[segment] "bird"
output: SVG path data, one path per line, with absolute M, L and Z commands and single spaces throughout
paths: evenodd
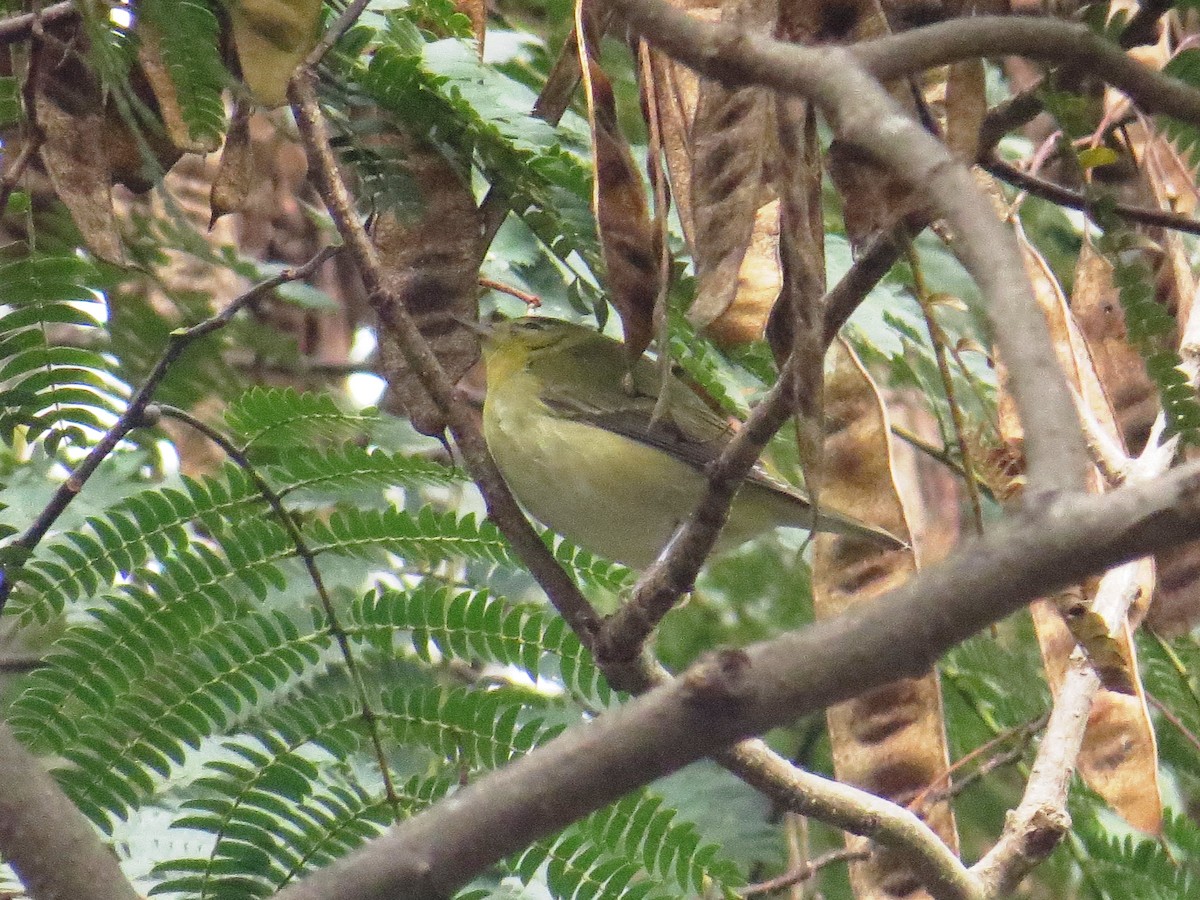
M 706 466 L 718 457 L 734 433 L 729 421 L 714 411 L 682 380 L 671 374 L 664 383 L 670 399 L 662 416 L 654 413 L 664 381 L 655 363 L 642 356 L 631 365 L 623 344 L 585 326 L 541 315 L 496 322 L 480 329 L 486 377 L 482 427 L 488 449 L 513 495 L 531 516 L 583 549 L 636 570 L 645 570 L 659 557 L 680 524 L 693 512 L 707 488 Z M 736 496 L 715 551 L 721 553 L 775 527 L 812 528 L 812 508 L 806 494 L 755 464 Z M 847 535 L 893 550 L 907 546 L 888 531 L 822 507 L 816 517 L 816 529 Z

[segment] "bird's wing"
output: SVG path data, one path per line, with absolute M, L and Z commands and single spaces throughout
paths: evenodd
M 671 378 L 669 388 L 673 393 L 670 413 L 656 418 L 654 412 L 661 379 L 656 366 L 643 358 L 635 369 L 634 388 L 631 394 L 619 378 L 625 364 L 623 357 L 608 353 L 607 347 L 585 347 L 581 353 L 593 358 L 571 360 L 574 371 L 589 371 L 592 375 L 587 392 L 557 387 L 564 382 L 550 377 L 542 382 L 540 400 L 557 415 L 603 429 L 668 453 L 701 471 L 717 458 L 736 432 L 729 420 L 710 409 L 682 380 Z M 785 482 L 772 476 L 760 466 L 755 466 L 747 478 L 799 502 L 806 502 L 804 496 Z
M 655 365 L 643 359 L 635 367 L 634 390 L 630 394 L 621 381 L 626 366 L 618 344 L 615 352 L 604 346 L 583 348 L 586 359 L 556 360 L 574 372 L 590 373 L 587 391 L 562 387 L 563 378 L 545 378 L 541 384 L 540 399 L 555 415 L 598 427 L 668 453 L 702 472 L 722 453 L 735 432 L 731 422 L 709 408 L 682 380 L 672 379 L 669 383 L 673 393 L 670 417 L 653 418 L 657 394 L 661 382 Z M 856 535 L 892 547 L 904 547 L 904 542 L 885 531 L 830 510 L 823 510 L 816 521 L 819 529 Z M 755 465 L 746 480 L 772 492 L 798 512 L 810 509 L 810 502 L 804 492 Z M 805 523 L 797 519 L 794 524 L 804 527 Z

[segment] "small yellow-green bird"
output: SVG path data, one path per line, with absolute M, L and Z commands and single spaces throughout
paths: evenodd
M 482 336 L 488 381 L 483 414 L 485 440 L 512 493 L 532 516 L 586 550 L 637 569 L 647 568 L 659 555 L 680 523 L 695 509 L 706 487 L 705 466 L 716 459 L 733 435 L 727 421 L 710 409 L 684 382 L 672 378 L 667 414 L 655 420 L 653 412 L 663 381 L 655 363 L 641 357 L 630 371 L 623 345 L 589 328 L 546 317 L 529 317 L 493 324 Z M 814 518 L 806 495 L 755 466 L 737 494 L 716 552 L 737 546 L 760 533 L 776 527 L 811 528 Z M 890 533 L 832 511 L 820 510 L 816 521 L 818 529 L 859 537 L 890 548 L 906 546 Z

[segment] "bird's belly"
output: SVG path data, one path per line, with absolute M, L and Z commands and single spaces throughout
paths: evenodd
M 705 481 L 696 470 L 660 451 L 591 425 L 534 413 L 515 416 L 491 415 L 486 420 L 487 439 L 492 455 L 517 499 L 535 518 L 588 551 L 637 568 L 645 568 L 656 558 L 678 525 L 694 509 Z

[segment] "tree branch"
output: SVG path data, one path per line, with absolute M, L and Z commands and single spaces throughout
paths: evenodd
M 706 472 L 708 484 L 705 494 L 687 521 L 676 532 L 663 555 L 639 579 L 628 601 L 606 620 L 593 648 L 602 667 L 639 656 L 648 636 L 684 594 L 690 591 L 701 566 L 711 551 L 726 520 L 736 491 L 769 442 L 790 415 L 794 380 L 803 361 L 795 354 L 789 357 L 777 381 L 755 407 L 746 422 Z M 899 257 L 908 228 L 918 224 L 914 216 L 893 231 L 875 238 L 833 289 L 822 300 L 826 348 L 857 307 Z
M 981 163 L 982 168 L 994 176 L 1028 193 L 1056 204 L 1081 211 L 1091 216 L 1094 204 L 1086 195 L 1022 171 L 1008 163 L 994 158 Z M 1131 222 L 1170 229 L 1200 236 L 1200 221 L 1191 217 L 1165 211 L 1119 203 L 1112 204 L 1112 212 L 1119 217 Z
M 31 525 L 11 546 L 20 548 L 27 553 L 33 550 L 82 489 L 87 480 L 130 431 L 144 424 L 145 411 L 159 385 L 179 356 L 197 340 L 225 327 L 241 309 L 283 284 L 310 277 L 323 263 L 337 253 L 340 248 L 326 247 L 304 265 L 287 269 L 257 284 L 233 300 L 217 314 L 189 328 L 178 329 L 171 333 L 166 348 L 145 381 L 131 399 L 125 410 L 64 482 L 59 487 Z M 4 606 L 19 577 L 19 572 L 9 571 L 0 582 L 0 612 Z
M 279 900 L 381 900 L 399 895 L 414 900 L 444 897 L 496 861 L 633 790 L 735 742 L 902 677 L 923 673 L 949 647 L 1023 606 L 1028 601 L 1114 565 L 1200 536 L 1200 464 L 1190 464 L 1154 481 L 1132 485 L 1101 496 L 1067 495 L 1030 508 L 962 548 L 943 565 L 925 570 L 903 586 L 848 613 L 745 649 L 711 654 L 679 678 L 560 737 L 455 793 L 448 801 L 410 819 L 358 851 L 278 893 Z
M 835 863 L 869 859 L 870 853 L 864 850 L 852 850 L 844 848 L 827 852 L 791 871 L 770 880 L 747 886 L 741 890 L 741 896 L 747 900 L 781 892 L 811 878 L 824 868 Z
M 989 897 L 1009 896 L 1022 878 L 1050 853 L 1070 828 L 1070 817 L 1066 810 L 1067 792 L 1083 737 L 1092 702 L 1100 686 L 1100 677 L 1082 652 L 1077 651 L 1062 683 L 1021 803 L 1007 816 L 1004 832 L 993 848 L 971 869 L 984 884 Z
M 730 769 L 792 810 L 816 816 L 829 809 L 837 810 L 831 821 L 848 830 L 896 846 L 918 861 L 915 867 L 928 874 L 930 884 L 952 886 L 938 894 L 948 900 L 971 900 L 970 879 L 962 865 L 927 827 L 899 807 L 858 792 L 801 773 L 759 741 L 751 741 L 719 760 Z M 344 186 L 337 177 L 321 116 L 308 77 L 293 86 L 297 117 L 319 190 L 363 274 L 369 291 L 379 306 L 388 307 L 372 245 L 359 224 Z M 596 651 L 593 613 L 572 585 L 535 535 L 528 555 L 517 550 L 556 606 L 566 597 L 568 602 L 559 611 L 593 653 L 609 682 L 639 694 L 667 680 L 668 675 L 641 654 L 623 654 L 620 660 Z M 493 481 L 480 485 L 486 497 L 501 490 L 500 503 L 513 502 L 487 455 L 473 420 L 455 402 L 436 363 L 423 358 L 418 347 L 418 372 L 425 372 L 423 383 L 446 413 L 457 442 L 473 472 L 479 464 Z M 833 308 L 848 311 L 859 301 L 845 285 L 865 295 L 891 263 L 863 277 L 864 268 L 857 265 L 830 295 L 842 298 Z M 501 529 L 529 530 L 523 515 L 513 505 L 510 512 L 492 516 Z M 745 466 L 751 465 L 761 450 L 745 445 Z M 411 342 L 424 342 L 415 329 L 407 333 Z M 545 580 L 539 574 L 539 566 L 552 566 Z M 504 534 L 518 547 L 511 531 Z M 761 439 L 752 431 L 746 440 Z M 832 791 L 841 799 L 829 799 Z M 846 791 L 856 796 L 846 800 Z
M 43 24 L 76 17 L 79 13 L 75 3 L 70 0 L 66 0 L 47 7 L 38 11 L 13 15 L 0 20 L 0 45 L 14 43 L 31 37 L 35 21 L 40 20 Z
M 1097 76 L 1129 96 L 1145 112 L 1166 114 L 1193 123 L 1200 123 L 1200 91 L 1179 80 L 1142 65 L 1116 45 L 1094 34 L 1086 27 L 1049 18 L 984 16 L 956 19 L 854 45 L 848 49 L 865 69 L 883 82 L 968 58 L 1013 55 L 1068 65 Z
M 40 760 L 26 750 L 16 738 L 7 724 L 0 721 L 0 782 L 5 786 L 0 792 L 0 856 L 11 865 L 32 900 L 57 900 L 86 897 L 90 900 L 138 900 L 138 894 L 122 872 L 115 854 L 101 839 L 92 825 L 66 796 Z
M 1034 491 L 1082 490 L 1089 461 L 1065 379 L 1059 369 L 1045 324 L 1023 272 L 1019 251 L 1011 233 L 998 221 L 967 169 L 953 160 L 945 146 L 899 110 L 880 85 L 855 63 L 863 58 L 875 65 L 881 77 L 894 78 L 920 69 L 887 68 L 895 54 L 889 42 L 916 35 L 918 48 L 932 39 L 936 25 L 847 49 L 838 47 L 804 47 L 742 32 L 731 25 L 705 23 L 659 0 L 610 0 L 615 10 L 647 41 L 702 73 L 729 85 L 757 84 L 806 96 L 819 105 L 842 139 L 852 143 L 925 194 L 933 208 L 950 223 L 961 242 L 962 259 L 986 299 L 997 344 L 1012 373 L 1012 389 L 1026 432 L 1030 483 Z M 1137 67 L 1157 88 L 1167 81 L 1194 102 L 1200 122 L 1200 92 Z M 977 22 L 1022 22 L 988 19 L 953 20 L 948 31 Z M 1073 39 L 1079 30 L 1066 26 Z
M 447 419 L 448 426 L 474 480 L 482 494 L 489 514 L 561 615 L 589 649 L 600 623 L 598 614 L 547 549 L 514 500 L 488 452 L 475 415 L 470 406 L 455 395 L 455 389 L 406 308 L 388 290 L 376 250 L 364 228 L 340 174 L 330 144 L 328 130 L 315 93 L 316 76 L 312 68 L 302 67 L 293 78 L 289 93 L 312 179 L 355 263 L 367 292 L 368 302 L 395 335 L 406 362 Z
M 804 771 L 774 752 L 759 738 L 741 742 L 714 757 L 726 768 L 791 812 L 809 817 L 898 851 L 936 900 L 984 900 L 980 884 L 945 843 L 918 815 L 904 807 L 863 790 Z

